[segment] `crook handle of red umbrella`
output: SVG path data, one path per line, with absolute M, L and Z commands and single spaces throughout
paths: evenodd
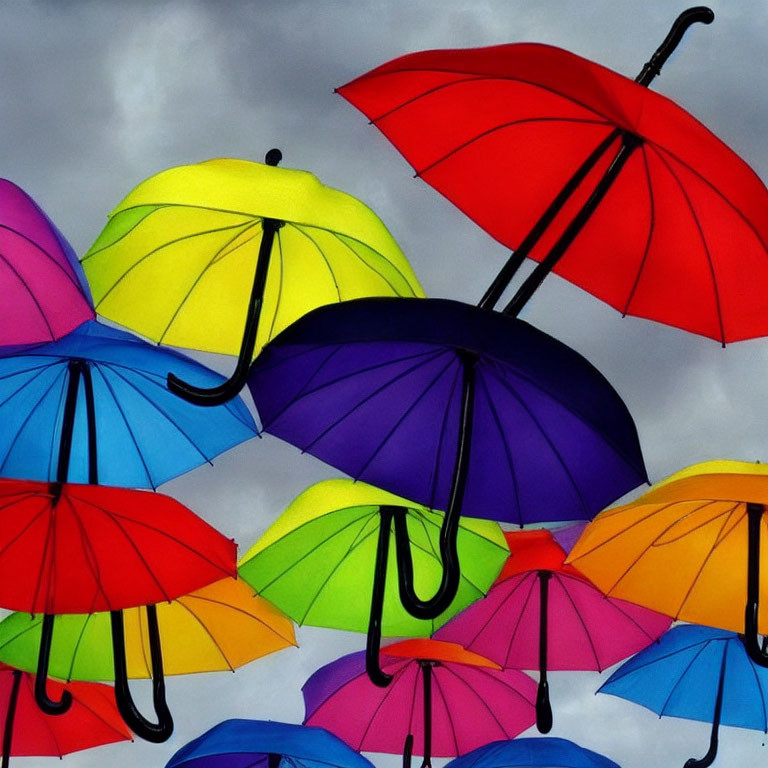
M 366 671 L 371 682 L 380 687 L 386 687 L 392 682 L 392 676 L 383 672 L 380 667 L 379 656 L 381 637 L 381 628 L 386 581 L 386 577 L 391 524 L 394 508 L 389 506 L 381 506 L 379 510 L 380 519 L 369 620 L 366 644 Z
M 462 384 L 456 456 L 448 504 L 440 533 L 440 552 L 443 569 L 440 586 L 433 597 L 423 601 L 416 595 L 413 582 L 413 566 L 407 529 L 405 514 L 395 515 L 395 531 L 400 599 L 404 608 L 416 618 L 430 620 L 435 618 L 447 609 L 456 596 L 460 582 L 460 566 L 457 548 L 458 529 L 469 467 L 472 434 L 477 356 L 471 352 L 459 349 L 458 354 L 461 370 Z
M 173 720 L 166 702 L 162 655 L 155 605 L 146 605 L 146 609 L 152 676 L 153 705 L 158 719 L 157 723 L 150 722 L 138 710 L 132 698 L 128 684 L 124 632 L 124 624 L 122 611 L 114 610 L 110 612 L 115 680 L 115 692 L 117 707 L 124 721 L 140 738 L 155 743 L 161 743 L 169 739 L 174 729 Z
M 710 24 L 714 19 L 714 12 L 709 8 L 702 5 L 685 10 L 677 17 L 665 39 L 642 69 L 635 81 L 646 87 L 658 75 L 668 58 L 678 45 L 688 28 L 696 23 Z
M 760 540 L 762 520 L 764 508 L 761 504 L 747 503 L 748 538 L 747 577 L 747 602 L 745 610 L 745 631 L 742 641 L 749 656 L 755 663 L 762 667 L 768 667 L 768 653 L 761 647 L 758 632 L 759 593 L 760 585 Z
M 61 700 L 57 702 L 51 699 L 47 692 L 47 684 L 49 663 L 52 641 L 55 615 L 46 613 L 43 617 L 41 636 L 34 690 L 35 699 L 40 709 L 48 715 L 61 715 L 68 711 L 72 703 L 72 694 L 65 689 L 62 693 Z
M 684 768 L 708 768 L 714 761 L 717 754 L 718 746 L 718 733 L 721 717 L 727 650 L 727 644 L 724 644 L 718 683 L 709 748 L 706 754 L 701 758 L 690 758 L 684 763 Z
M 224 404 L 238 395 L 246 383 L 256 341 L 274 237 L 283 222 L 275 219 L 262 218 L 262 237 L 246 317 L 245 326 L 235 369 L 230 378 L 218 386 L 206 389 L 195 386 L 184 381 L 172 373 L 168 373 L 167 382 L 169 390 L 178 396 L 194 404 L 205 406 L 215 406 Z M 271 149 L 264 158 L 268 165 L 276 166 L 283 157 L 278 149 Z

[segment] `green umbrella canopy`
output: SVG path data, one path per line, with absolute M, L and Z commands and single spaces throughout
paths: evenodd
M 439 548 L 439 535 L 444 515 L 367 484 L 346 479 L 332 479 L 313 485 L 297 497 L 240 561 L 239 575 L 263 596 L 300 624 L 363 632 L 368 628 L 381 507 L 402 507 L 405 514 L 413 564 L 415 590 L 419 596 L 428 597 L 436 591 L 442 576 Z M 470 518 L 461 520 L 458 537 L 461 579 L 457 595 L 447 610 L 433 621 L 415 619 L 401 605 L 398 590 L 397 562 L 394 536 L 390 536 L 382 619 L 382 634 L 388 636 L 427 636 L 461 610 L 486 593 L 500 571 L 509 553 L 501 528 L 496 522 Z

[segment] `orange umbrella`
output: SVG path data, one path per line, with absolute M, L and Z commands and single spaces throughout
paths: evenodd
M 747 650 L 756 663 L 768 667 L 768 657 L 759 646 L 757 632 L 768 633 L 768 609 L 759 610 L 760 571 L 759 566 L 760 535 L 766 525 L 763 514 L 768 503 L 768 466 L 739 461 L 714 461 L 691 466 L 669 477 L 632 503 L 603 512 L 586 528 L 568 558 L 608 595 L 625 599 L 683 620 L 744 633 Z

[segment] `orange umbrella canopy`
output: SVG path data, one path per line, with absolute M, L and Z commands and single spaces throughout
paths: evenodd
M 587 526 L 567 559 L 609 595 L 626 599 L 682 620 L 742 632 L 745 628 L 745 606 L 747 601 L 748 505 L 760 512 L 768 505 L 768 465 L 724 460 L 693 465 L 671 476 L 631 503 L 604 511 Z M 757 614 L 760 633 L 768 633 L 768 610 L 764 605 Z M 766 533 L 766 518 L 761 514 L 759 528 L 762 538 Z M 768 580 L 764 572 L 759 579 L 761 588 Z

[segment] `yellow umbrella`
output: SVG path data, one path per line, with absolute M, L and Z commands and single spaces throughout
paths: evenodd
M 292 621 L 265 599 L 254 595 L 252 590 L 244 581 L 227 578 L 170 602 L 157 604 L 157 611 L 165 675 L 232 670 L 267 654 L 296 644 Z M 50 676 L 68 680 L 111 680 L 114 676 L 109 612 L 87 615 L 58 615 L 49 668 Z M 0 623 L 0 657 L 16 668 L 35 671 L 43 617 L 15 612 Z M 134 679 L 151 677 L 150 649 L 144 612 L 137 608 L 124 610 L 127 677 Z
M 359 200 L 322 184 L 309 172 L 275 167 L 281 157 L 279 150 L 269 150 L 265 164 L 236 159 L 219 159 L 168 169 L 142 182 L 112 211 L 108 224 L 82 259 L 98 313 L 159 343 L 214 352 L 240 355 L 234 383 L 211 395 L 176 380 L 174 391 L 205 404 L 229 399 L 243 384 L 252 356 L 273 336 L 311 309 L 330 303 L 368 296 L 423 296 L 423 292 L 403 253 L 380 219 Z
M 747 650 L 757 663 L 768 666 L 768 658 L 759 648 L 757 632 L 768 633 L 768 609 L 759 607 L 759 590 L 761 583 L 768 584 L 768 577 L 761 580 L 759 566 L 760 534 L 766 527 L 763 513 L 768 502 L 768 465 L 722 460 L 693 465 L 671 476 L 631 503 L 602 512 L 587 526 L 567 559 L 609 595 L 625 599 L 683 620 L 744 633 Z

